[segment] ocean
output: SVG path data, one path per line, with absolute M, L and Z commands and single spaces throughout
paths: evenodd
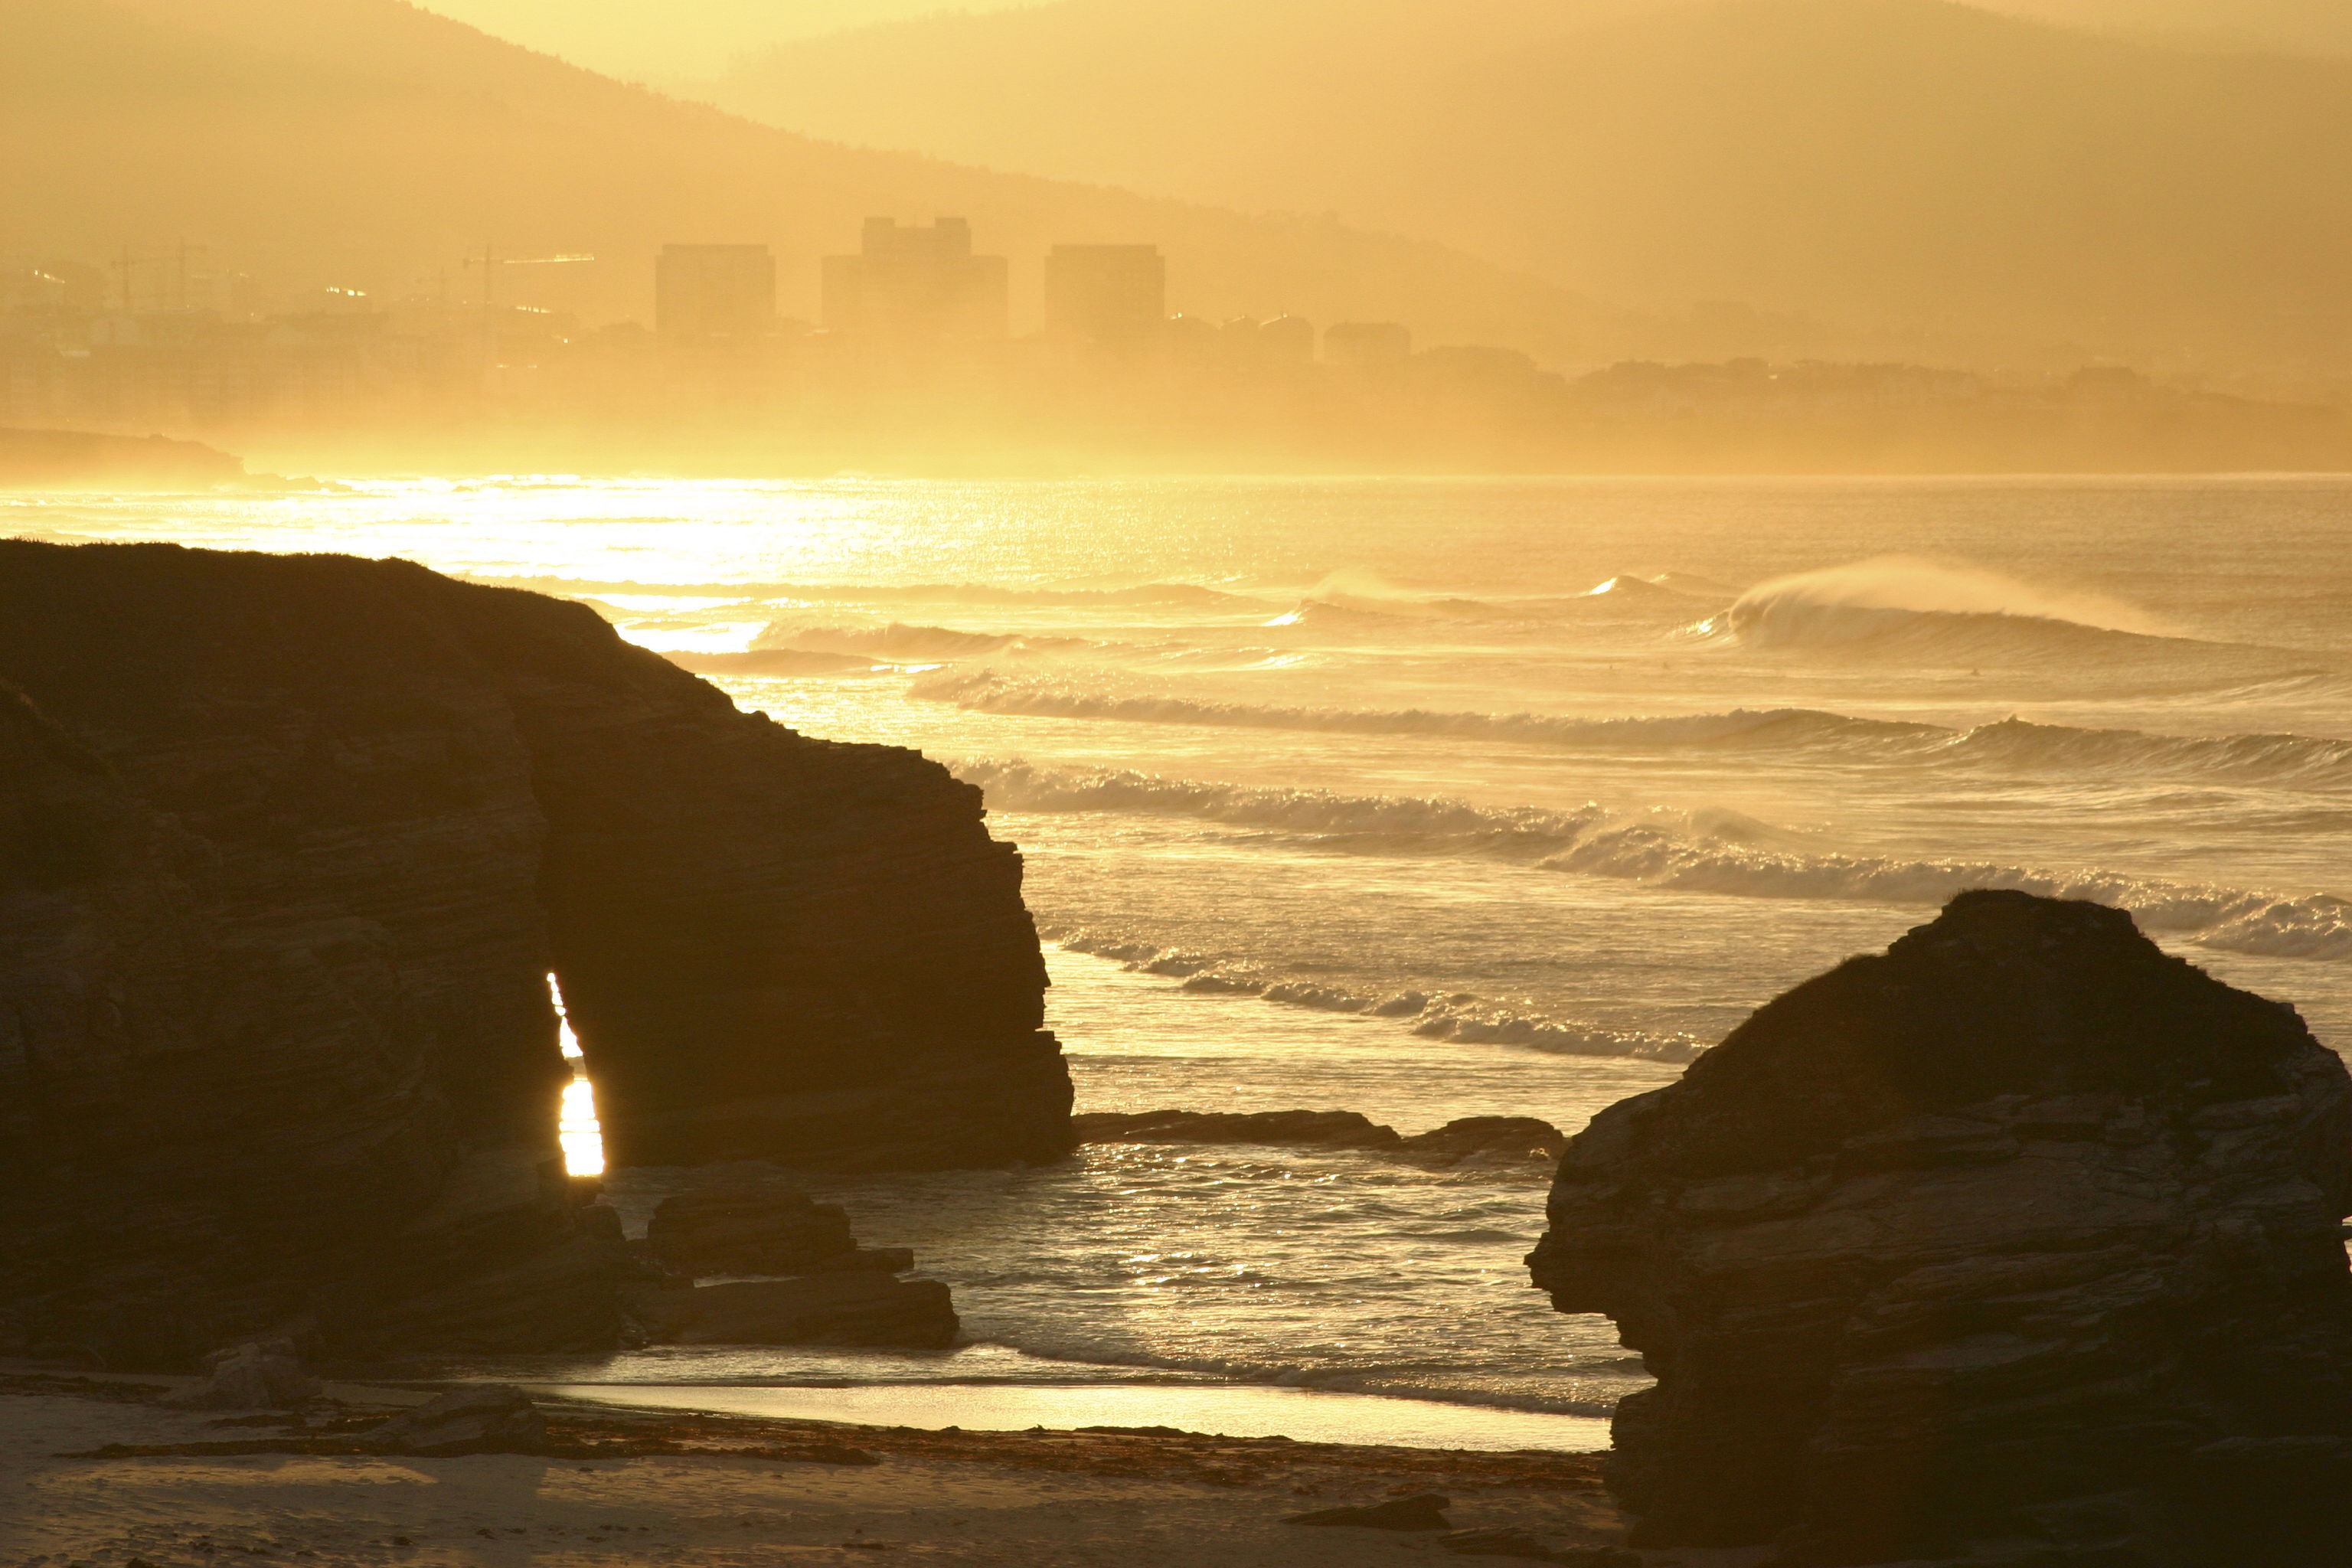
M 537 479 L 359 479 L 315 495 L 0 497 L 10 533 L 406 557 L 457 574 L 584 599 L 634 640 L 701 668 L 741 703 L 815 735 L 916 746 L 985 790 L 994 832 L 1022 847 L 1082 1110 L 1355 1110 L 1411 1135 L 1470 1114 L 1534 1115 L 1573 1131 L 1598 1108 L 1664 1083 L 1761 1002 L 1853 953 L 1880 949 L 1961 887 L 2015 886 L 2123 905 L 2170 949 L 2231 982 L 2294 1004 L 2331 1045 L 2352 1032 L 2352 480 L 2329 478 L 1824 479 L 1203 479 L 694 482 Z M 819 1394 L 940 1426 L 958 1411 L 1116 1410 L 1126 1424 L 1209 1410 L 1232 1431 L 1423 1432 L 1452 1445 L 1586 1447 L 1614 1400 L 1643 1381 L 1604 1321 L 1553 1314 L 1518 1263 L 1542 1227 L 1542 1173 L 1431 1171 L 1364 1153 L 1117 1144 L 1048 1170 L 807 1178 L 870 1245 L 906 1246 L 954 1289 L 971 1343 L 940 1356 L 674 1348 L 477 1371 L 805 1410 Z M 634 1222 L 683 1176 L 615 1172 L 610 1191 Z

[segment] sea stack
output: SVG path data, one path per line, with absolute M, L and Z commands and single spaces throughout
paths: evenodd
M 2338 1222 L 2352 1207 L 2352 1080 L 2290 1007 L 2231 988 L 2148 942 L 2126 913 L 2091 904 L 1984 890 L 1964 894 L 1881 955 L 1854 958 L 1768 1004 L 1672 1085 L 1606 1110 L 1569 1147 L 1530 1268 L 1561 1311 L 1606 1313 L 1659 1380 L 1620 1408 L 1611 1482 L 1644 1546 L 1777 1547 L 1780 1565 L 2000 1564 L 2306 1568 L 2352 1559 L 2352 1288 Z
M 987 834 L 979 793 L 911 751 L 804 738 L 620 637 L 583 605 L 454 581 L 406 562 L 0 542 L 0 1343 L 124 1364 L 182 1362 L 238 1336 L 289 1328 L 338 1349 L 577 1349 L 608 1339 L 616 1321 L 618 1237 L 575 1216 L 554 1145 L 556 1099 L 565 1078 L 547 978 L 558 974 L 597 1090 L 609 1154 L 623 1164 L 754 1159 L 837 1169 L 935 1168 L 1053 1160 L 1070 1149 L 1068 1075 L 1041 1017 L 1045 972 L 1013 851 Z

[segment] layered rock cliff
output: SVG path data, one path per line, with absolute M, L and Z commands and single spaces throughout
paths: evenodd
M 1574 1141 L 1561 1165 L 1532 1273 L 1562 1311 L 1608 1313 L 1659 1380 L 1618 1414 L 1612 1487 L 1639 1521 L 1635 1545 L 1778 1546 L 1780 1564 L 1943 1563 L 2308 1568 L 2352 1558 L 2352 1285 L 2337 1222 L 2352 1206 L 2352 1081 L 2290 1008 L 2231 988 L 2155 948 L 2121 911 L 2008 892 L 1968 893 L 1879 956 L 1855 958 L 1767 1005 L 1673 1085 L 1611 1107 Z
M 23 692 L 6 708 L 0 939 L 0 1301 L 16 1338 L 139 1357 L 308 1314 L 344 1347 L 562 1348 L 610 1333 L 612 1247 L 575 1225 L 552 1141 L 562 1066 L 545 980 L 558 973 L 593 1076 L 610 1155 L 625 1163 L 749 1158 L 835 1167 L 952 1166 L 1055 1158 L 1069 1148 L 1067 1074 L 1040 1019 L 1044 971 L 1012 848 L 989 839 L 977 792 L 911 752 L 818 742 L 735 709 L 721 692 L 620 639 L 584 605 L 457 583 L 404 562 L 0 542 L 0 677 Z

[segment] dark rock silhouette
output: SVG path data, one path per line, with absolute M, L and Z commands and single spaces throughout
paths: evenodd
M 765 1178 L 717 1183 L 674 1194 L 658 1205 L 646 1229 L 646 1246 L 667 1270 L 684 1276 L 709 1274 L 791 1274 L 814 1270 L 829 1260 L 857 1253 L 847 1213 L 837 1205 L 818 1204 L 781 1178 Z
M 960 1327 L 948 1286 L 933 1280 L 900 1280 L 875 1271 L 839 1271 L 791 1279 L 674 1288 L 634 1284 L 624 1290 L 628 1310 L 654 1342 L 699 1344 L 824 1344 L 940 1349 L 951 1344 Z
M 1523 1117 L 1486 1116 L 1459 1119 L 1432 1131 L 1402 1139 L 1395 1152 L 1445 1164 L 1510 1163 L 1556 1159 L 1564 1152 L 1569 1139 L 1559 1129 L 1541 1120 Z
M 803 1167 L 945 1167 L 1049 1160 L 1067 1151 L 1068 1077 L 1040 1015 L 1045 976 L 1013 849 L 987 836 L 978 793 L 910 751 L 814 741 L 736 708 L 722 693 L 620 638 L 583 605 L 458 583 L 408 563 L 0 542 L 0 678 L 23 692 L 0 702 L 0 1348 L 119 1365 L 183 1365 L 240 1339 L 293 1331 L 310 1350 L 569 1350 L 610 1342 L 625 1263 L 618 1237 L 573 1203 L 552 1140 L 563 1066 L 545 976 L 561 974 L 615 1163 L 686 1164 L 781 1155 Z
M 548 1439 L 546 1418 L 524 1392 L 509 1384 L 485 1384 L 447 1393 L 390 1418 L 359 1435 L 358 1444 L 368 1450 L 388 1454 L 442 1457 L 492 1453 L 536 1454 L 545 1450 Z
M 1171 1110 L 1129 1113 L 1109 1112 L 1087 1113 L 1073 1119 L 1074 1131 L 1084 1142 L 1125 1142 L 1279 1144 L 1316 1147 L 1381 1149 L 1394 1147 L 1402 1141 L 1393 1129 L 1373 1123 L 1358 1112 L 1299 1110 L 1246 1113 Z
M 1081 1142 L 1262 1143 L 1267 1145 L 1358 1150 L 1409 1157 L 1434 1165 L 1514 1164 L 1554 1159 L 1566 1148 L 1567 1137 L 1558 1129 L 1535 1118 L 1476 1117 L 1461 1119 L 1432 1131 L 1407 1138 L 1358 1112 L 1298 1110 L 1244 1113 L 1167 1110 L 1143 1112 L 1088 1112 L 1073 1118 L 1073 1129 Z
M 2122 911 L 2006 892 L 1971 892 L 1879 955 L 1853 959 L 1763 1007 L 1672 1086 L 1612 1106 L 1575 1139 L 1562 1163 L 1532 1273 L 1561 1311 L 1608 1313 L 1659 1380 L 1620 1408 L 1611 1485 L 1638 1521 L 1633 1546 L 1779 1544 L 1781 1564 L 1992 1563 L 2298 1568 L 2347 1559 L 2352 1427 L 2352 1286 L 2337 1222 L 2352 1205 L 2352 1081 L 2290 1008 L 2231 988 L 2153 946 Z

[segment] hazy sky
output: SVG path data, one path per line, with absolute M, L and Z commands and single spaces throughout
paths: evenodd
M 422 0 L 422 8 L 459 19 L 488 32 L 625 79 L 655 81 L 693 80 L 716 75 L 737 55 L 774 42 L 943 11 L 976 12 L 1013 8 L 1034 0 Z

